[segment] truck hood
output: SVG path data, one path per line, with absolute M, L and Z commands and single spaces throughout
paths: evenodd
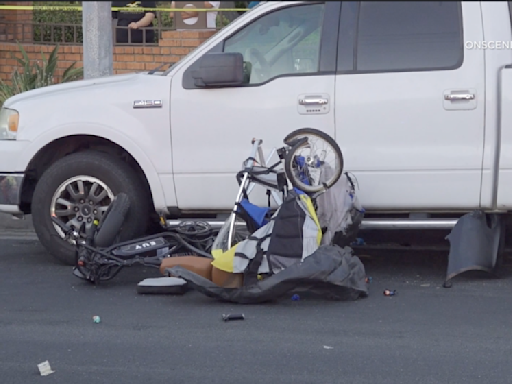
M 168 128 L 170 87 L 171 77 L 136 73 L 135 74 L 117 75 L 95 79 L 78 81 L 46 87 L 22 93 L 8 100 L 4 107 L 15 109 L 19 112 L 19 117 L 18 139 L 30 141 L 44 133 L 56 127 L 66 126 L 67 133 L 74 130 L 74 134 L 89 134 L 91 126 L 120 127 L 129 125 L 135 131 L 144 129 L 145 125 L 154 126 L 160 122 Z M 161 108 L 134 108 L 134 103 L 140 100 L 161 102 Z
M 109 76 L 94 79 L 73 81 L 68 83 L 58 84 L 27 91 L 9 98 L 3 105 L 7 108 L 16 108 L 16 104 L 35 99 L 46 98 L 49 96 L 55 96 L 60 93 L 66 93 L 66 94 L 85 91 L 83 90 L 111 86 L 114 84 L 127 83 L 133 84 L 142 80 L 142 78 L 147 78 L 148 74 L 132 73 L 134 74 L 125 74 Z

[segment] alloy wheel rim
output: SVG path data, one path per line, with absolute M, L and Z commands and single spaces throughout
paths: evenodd
M 103 182 L 95 177 L 80 175 L 69 179 L 63 182 L 57 189 L 52 198 L 50 212 L 52 216 L 56 216 L 69 226 L 75 230 L 79 230 L 81 235 L 84 235 L 86 230 L 92 225 L 95 220 L 100 220 L 114 199 L 114 195 L 111 189 Z M 60 237 L 64 239 L 65 235 L 61 228 L 55 224 L 53 224 Z M 70 240 L 70 244 L 75 242 Z

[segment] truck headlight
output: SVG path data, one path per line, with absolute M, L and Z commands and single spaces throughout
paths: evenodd
M 17 136 L 18 127 L 19 121 L 19 113 L 15 110 L 6 108 L 2 108 L 0 111 L 0 140 L 15 140 Z

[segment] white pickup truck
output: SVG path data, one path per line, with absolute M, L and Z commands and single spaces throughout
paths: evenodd
M 88 223 L 106 209 L 115 194 L 126 191 L 134 204 L 122 232 L 125 239 L 146 233 L 160 213 L 170 220 L 188 217 L 213 218 L 231 209 L 237 190 L 236 175 L 248 154 L 252 137 L 261 138 L 266 152 L 282 144 L 283 137 L 295 129 L 306 127 L 321 129 L 337 140 L 343 152 L 345 168 L 357 177 L 360 199 L 368 214 L 364 224 L 368 228 L 450 228 L 462 214 L 476 209 L 505 214 L 512 210 L 512 41 L 510 5 L 505 1 L 468 2 L 448 1 L 407 2 L 366 1 L 263 2 L 231 23 L 166 71 L 121 75 L 57 85 L 26 92 L 6 100 L 0 113 L 0 211 L 16 215 L 32 214 L 35 229 L 43 245 L 58 259 L 69 264 L 75 260 L 72 245 L 63 241 L 50 219 L 51 212 L 73 224 Z M 256 202 L 268 203 L 263 192 Z

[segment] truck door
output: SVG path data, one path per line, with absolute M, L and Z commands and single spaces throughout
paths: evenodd
M 237 27 L 229 26 L 216 35 L 223 41 L 215 40 L 208 52 L 240 52 L 253 67 L 247 82 L 243 87 L 208 89 L 196 88 L 191 76 L 193 65 L 200 55 L 178 70 L 173 76 L 171 88 L 171 127 L 174 176 L 178 206 L 183 209 L 232 209 L 238 186 L 235 176 L 248 156 L 251 148 L 251 139 L 255 137 L 262 139 L 265 153 L 269 154 L 274 147 L 282 146 L 284 137 L 293 130 L 304 127 L 312 127 L 323 130 L 334 137 L 334 92 L 337 33 L 340 2 L 332 3 L 314 1 L 301 4 L 279 3 L 264 5 L 243 16 L 247 21 Z M 318 99 L 319 96 L 328 100 L 327 108 L 318 111 L 300 105 L 299 100 L 306 98 Z M 254 203 L 267 204 L 267 199 L 263 190 Z
M 478 207 L 480 202 L 484 130 L 485 73 L 483 49 L 471 49 L 469 42 L 483 41 L 480 2 L 431 1 L 417 2 L 362 1 L 358 2 L 343 2 L 342 10 L 336 82 L 336 136 L 344 154 L 346 168 L 354 173 L 359 183 L 361 200 L 368 209 L 434 209 Z

